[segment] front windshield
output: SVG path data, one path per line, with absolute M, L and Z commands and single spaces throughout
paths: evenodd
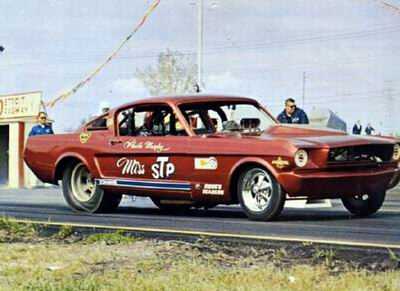
M 275 124 L 275 121 L 263 110 L 254 104 L 244 103 L 228 103 L 224 102 L 220 103 L 214 102 L 202 103 L 180 105 L 180 109 L 190 126 L 197 135 L 208 134 L 221 134 L 238 132 L 242 134 L 258 134 Z

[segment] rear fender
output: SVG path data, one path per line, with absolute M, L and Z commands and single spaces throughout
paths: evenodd
M 66 152 L 58 158 L 55 164 L 55 166 L 53 170 L 52 176 L 55 182 L 57 182 L 61 177 L 62 179 L 62 173 L 67 162 L 72 159 L 81 161 L 87 168 L 91 171 L 92 175 L 96 176 L 98 175 L 96 165 L 95 167 L 94 163 L 90 163 L 84 156 L 78 153 L 74 152 Z

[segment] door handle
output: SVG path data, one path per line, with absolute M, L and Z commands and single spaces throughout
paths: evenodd
M 109 144 L 112 146 L 117 144 L 121 144 L 124 143 L 120 140 L 113 140 L 113 139 L 109 141 Z

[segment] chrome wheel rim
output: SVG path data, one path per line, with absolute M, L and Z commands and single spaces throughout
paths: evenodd
M 269 207 L 273 193 L 273 186 L 271 177 L 265 170 L 259 169 L 253 169 L 248 172 L 244 177 L 241 192 L 244 204 L 250 211 L 255 212 L 262 212 Z
M 86 166 L 82 163 L 76 165 L 72 172 L 71 177 L 71 186 L 72 194 L 77 201 L 82 202 L 86 202 L 90 200 L 93 196 L 95 192 L 95 184 L 94 180 Z

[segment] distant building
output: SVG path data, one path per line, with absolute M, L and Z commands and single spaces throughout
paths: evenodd
M 23 160 L 23 153 L 26 140 L 31 129 L 36 123 L 36 118 L 40 110 L 41 104 L 41 92 L 30 92 L 20 94 L 0 95 L 0 187 L 20 188 L 21 187 L 34 187 L 40 183 L 33 173 L 29 169 L 25 164 Z

